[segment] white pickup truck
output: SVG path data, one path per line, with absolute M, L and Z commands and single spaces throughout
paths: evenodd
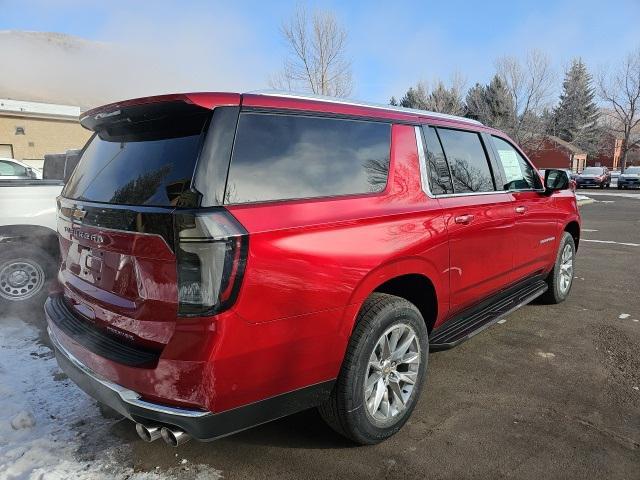
M 62 181 L 35 180 L 0 180 L 0 313 L 12 305 L 18 306 L 41 302 L 47 294 L 47 281 L 54 276 L 58 266 L 59 248 L 56 230 L 56 197 L 60 195 L 63 185 Z

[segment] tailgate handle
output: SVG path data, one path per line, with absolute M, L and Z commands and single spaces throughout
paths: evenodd
M 456 216 L 455 219 L 455 223 L 460 224 L 468 224 L 472 222 L 474 218 L 474 215 L 469 214 L 465 214 L 465 215 Z

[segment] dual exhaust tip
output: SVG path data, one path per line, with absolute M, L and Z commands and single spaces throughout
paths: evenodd
M 182 430 L 178 429 L 156 426 L 146 426 L 136 422 L 136 432 L 143 441 L 148 442 L 152 442 L 162 437 L 167 444 L 175 447 L 184 444 L 190 440 L 191 436 Z

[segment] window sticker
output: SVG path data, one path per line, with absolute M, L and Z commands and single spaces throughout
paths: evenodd
M 521 180 L 523 177 L 522 171 L 518 160 L 516 152 L 512 150 L 498 150 L 499 155 L 505 172 L 507 183 L 513 182 L 514 181 Z

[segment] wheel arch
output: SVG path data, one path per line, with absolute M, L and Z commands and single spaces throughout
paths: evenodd
M 576 220 L 572 220 L 564 227 L 564 231 L 570 233 L 573 238 L 576 250 L 577 252 L 580 238 L 580 224 Z
M 358 305 L 355 315 L 349 319 L 348 332 L 353 331 L 361 305 L 373 293 L 388 293 L 406 299 L 415 305 L 423 316 L 429 332 L 437 322 L 439 316 L 446 312 L 446 305 L 443 305 L 442 299 L 446 298 L 446 293 L 440 282 L 437 269 L 429 262 L 421 258 L 408 258 L 399 260 L 380 266 L 368 274 L 355 289 L 350 303 Z

